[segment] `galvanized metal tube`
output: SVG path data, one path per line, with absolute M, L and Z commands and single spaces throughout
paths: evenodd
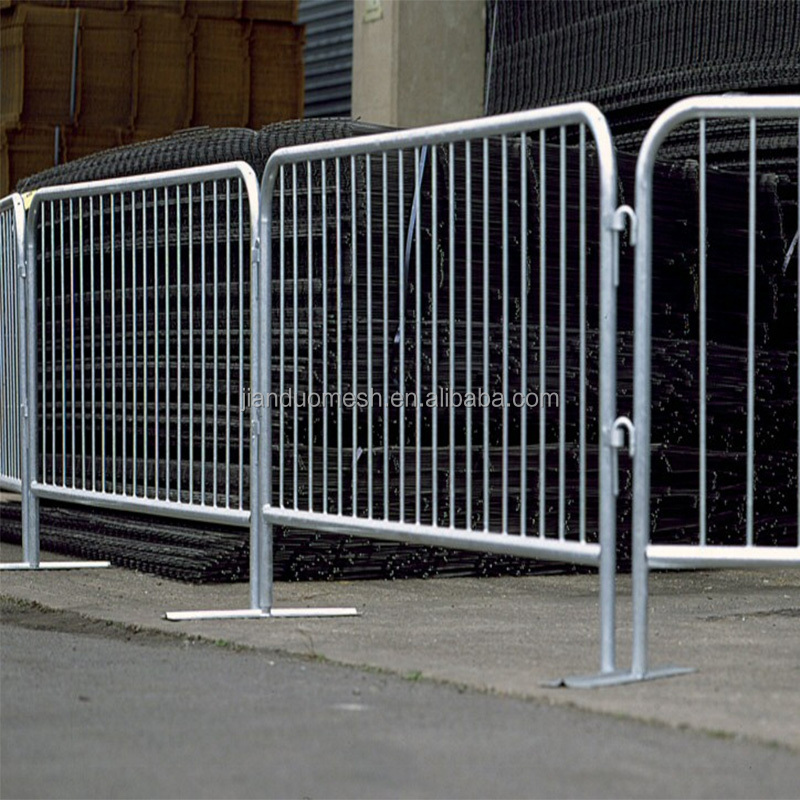
M 635 259 L 634 308 L 634 423 L 636 427 L 637 445 L 633 460 L 632 557 L 633 636 L 631 670 L 635 676 L 644 677 L 648 669 L 648 575 L 647 548 L 650 537 L 650 469 L 652 298 L 652 209 L 653 165 L 658 147 L 654 142 L 652 127 L 644 142 L 637 162 L 636 181 L 636 206 L 638 218 L 637 239 Z M 608 433 L 601 428 L 601 446 Z
M 587 381 L 586 372 L 586 254 L 586 133 L 585 124 L 580 124 L 579 202 L 579 358 L 580 362 L 579 393 L 579 542 L 586 543 L 586 513 L 587 509 L 586 480 L 587 443 L 586 430 Z
M 341 515 L 343 511 L 343 460 L 342 399 L 342 256 L 341 205 L 341 166 L 340 159 L 336 158 L 335 163 L 336 201 L 335 219 L 336 223 L 336 367 L 337 402 L 336 406 L 337 454 L 337 471 L 336 475 L 337 497 L 337 513 Z
M 449 174 L 448 225 L 449 315 L 449 345 L 450 349 L 449 360 L 449 382 L 451 397 L 455 390 L 455 362 L 456 340 L 455 313 L 455 158 L 454 146 L 451 141 L 448 152 Z M 448 516 L 450 528 L 455 528 L 456 524 L 455 481 L 456 470 L 455 457 L 455 412 L 454 403 L 451 399 L 449 411 L 449 433 L 448 438 L 449 460 L 449 504 Z
M 23 557 L 32 568 L 38 567 L 40 562 L 39 517 L 39 502 L 31 490 L 32 481 L 43 471 L 43 466 L 37 464 L 38 446 L 38 415 L 35 410 L 37 393 L 36 344 L 36 259 L 34 250 L 36 241 L 32 228 L 24 230 L 26 221 L 23 208 L 17 206 L 15 225 L 25 238 L 17 253 L 17 292 L 19 333 L 18 349 L 19 355 L 19 396 L 20 410 L 25 409 L 28 415 L 19 420 L 27 441 L 19 440 L 20 452 L 20 479 Z M 46 302 L 42 285 L 42 303 Z M 41 263 L 44 270 L 44 256 Z M 54 217 L 51 213 L 51 225 Z
M 78 199 L 79 261 L 79 275 L 78 282 L 80 295 L 79 300 L 80 356 L 80 419 L 81 441 L 81 488 L 86 489 L 86 432 L 85 428 L 86 414 L 85 367 L 85 329 L 84 298 L 85 294 L 84 283 L 85 270 L 84 255 L 84 238 L 83 199 Z M 73 419 L 75 412 L 75 406 L 73 402 Z
M 502 369 L 502 396 L 503 400 L 502 417 L 501 510 L 501 534 L 508 534 L 508 461 L 509 419 L 508 400 L 509 396 L 508 373 L 509 327 L 509 275 L 508 250 L 509 246 L 508 233 L 508 148 L 507 135 L 502 135 L 501 140 L 501 208 L 502 230 Z
M 160 357 L 159 346 L 161 336 L 159 318 L 160 314 L 159 307 L 159 232 L 158 199 L 157 189 L 153 188 L 153 195 L 153 282 L 154 308 L 153 313 L 154 357 L 153 369 L 154 381 L 154 444 L 153 497 L 159 499 L 160 457 L 159 439 L 160 431 L 160 421 L 159 386 L 160 382 L 158 378 Z M 145 359 L 143 380 L 147 381 L 147 373 L 148 365 Z
M 354 401 L 351 411 L 351 424 L 352 478 L 351 482 L 352 502 L 352 515 L 357 517 L 358 485 L 358 473 L 357 469 L 358 449 L 358 426 L 356 397 L 358 389 L 358 309 L 357 286 L 358 263 L 357 258 L 357 218 L 356 191 L 357 177 L 355 156 L 350 156 L 351 185 L 351 254 L 352 340 L 351 346 L 352 378 L 351 389 Z
M 182 267 L 182 240 L 181 187 L 177 186 L 175 192 L 176 214 L 176 287 L 177 303 L 176 356 L 177 360 L 176 377 L 176 411 L 176 497 L 179 502 L 183 501 L 182 472 L 182 350 L 183 335 L 182 314 L 182 281 L 184 273 Z M 191 503 L 191 484 L 187 500 Z M 240 405 L 240 433 L 241 431 L 241 402 Z M 240 380 L 240 389 L 242 384 Z
M 328 390 L 328 280 L 327 215 L 327 163 L 324 158 L 321 162 L 322 235 L 322 377 L 323 402 L 322 408 L 323 442 L 323 469 L 322 508 L 327 513 L 330 509 L 328 498 L 328 423 L 329 414 L 327 406 Z
M 482 326 L 483 342 L 483 387 L 488 397 L 490 391 L 489 376 L 489 274 L 490 270 L 489 259 L 489 152 L 488 139 L 483 137 L 482 172 L 483 226 L 482 230 L 483 250 L 483 322 Z M 483 410 L 483 528 L 487 534 L 490 529 L 489 496 L 490 492 L 489 479 L 489 464 L 490 460 L 489 437 L 489 409 L 487 405 Z
M 540 252 L 539 267 L 539 388 L 540 398 L 546 391 L 546 361 L 547 357 L 546 344 L 547 335 L 546 330 L 546 278 L 547 256 L 546 251 L 547 243 L 546 226 L 547 192 L 546 169 L 546 140 L 545 131 L 541 130 L 539 136 L 539 163 L 540 167 L 539 188 L 540 196 L 539 219 L 540 224 L 539 243 Z M 539 538 L 545 538 L 546 534 L 546 424 L 544 404 L 540 402 L 539 407 Z
M 471 144 L 468 140 L 465 144 L 465 193 L 466 215 L 466 366 L 466 384 L 465 388 L 467 395 L 471 395 L 472 391 L 472 288 L 473 278 L 472 247 L 472 174 Z M 473 424 L 472 411 L 472 402 L 466 409 L 467 424 L 466 439 L 466 530 L 471 531 L 473 526 L 472 513 L 473 504 L 472 489 L 473 478 L 472 469 L 472 428 Z
M 748 213 L 748 356 L 747 379 L 747 433 L 746 526 L 747 546 L 754 546 L 754 459 L 755 437 L 755 316 L 756 312 L 755 299 L 756 285 L 755 281 L 756 261 L 755 231 L 756 217 L 756 117 L 750 116 L 749 156 Z
M 75 304 L 76 283 L 75 278 L 75 246 L 74 225 L 75 217 L 72 197 L 69 198 L 69 207 L 70 253 L 69 257 L 70 305 L 70 400 L 70 424 L 71 442 L 70 453 L 71 459 L 72 487 L 77 489 L 76 476 L 77 469 L 76 458 L 76 432 L 77 427 L 76 416 L 76 368 L 75 345 L 76 340 L 75 323 L 76 319 Z
M 226 355 L 225 370 L 225 501 L 225 508 L 230 508 L 231 480 L 231 335 L 231 293 L 232 289 L 231 258 L 231 193 L 230 178 L 225 178 L 225 262 L 225 351 Z
M 559 447 L 558 451 L 559 467 L 558 536 L 563 540 L 566 534 L 566 460 L 565 456 L 566 438 L 566 416 L 565 412 L 566 382 L 566 204 L 566 129 L 562 126 L 560 130 L 559 163 L 559 334 Z
M 239 314 L 238 341 L 239 346 L 238 361 L 238 381 L 239 393 L 243 396 L 245 390 L 244 379 L 244 372 L 245 354 L 244 350 L 245 332 L 244 282 L 245 278 L 244 215 L 243 193 L 244 189 L 242 179 L 238 177 L 237 182 L 238 208 L 238 240 L 239 244 L 238 265 L 238 295 L 239 301 L 238 310 Z M 238 510 L 244 510 L 244 463 L 245 435 L 244 402 L 238 402 Z M 255 276 L 249 275 L 251 294 L 254 290 Z M 251 319 L 251 337 L 256 333 L 256 322 Z M 251 229 L 250 234 L 253 239 L 257 237 L 257 232 Z
M 699 464 L 699 538 L 701 547 L 707 544 L 707 511 L 706 448 L 707 444 L 706 419 L 707 404 L 706 323 L 707 281 L 706 250 L 707 246 L 706 195 L 706 121 L 703 117 L 700 121 L 699 136 L 699 308 Z
M 270 523 L 326 533 L 343 534 L 353 534 L 379 540 L 400 541 L 414 544 L 527 557 L 594 566 L 599 563 L 600 545 L 587 543 L 583 546 L 576 542 L 551 539 L 542 540 L 536 537 L 502 536 L 494 535 L 486 536 L 479 532 L 456 531 L 446 527 L 389 521 L 378 525 L 370 524 L 369 520 L 347 516 L 311 514 L 307 512 L 268 507 L 263 514 Z
M 431 284 L 432 296 L 431 349 L 432 390 L 438 394 L 439 390 L 438 371 L 438 290 L 439 274 L 438 231 L 438 181 L 437 148 L 431 147 L 431 173 L 432 189 L 431 212 L 431 232 L 432 244 L 431 260 L 432 268 Z M 431 420 L 432 430 L 431 438 L 432 476 L 432 519 L 434 524 L 439 524 L 438 493 L 438 407 L 434 407 Z
M 127 412 L 127 364 L 126 297 L 127 289 L 126 260 L 125 194 L 120 193 L 120 218 L 121 240 L 120 254 L 121 288 L 122 344 L 122 373 L 121 377 L 122 391 L 121 428 L 122 450 L 122 493 L 127 495 L 127 438 L 126 434 L 128 417 Z M 136 415 L 137 410 L 136 385 L 136 302 L 135 297 L 136 279 L 135 232 L 132 230 L 132 241 L 134 246 L 131 247 L 132 269 L 131 290 L 132 313 L 131 318 L 133 361 L 131 395 L 133 400 L 132 407 L 133 430 L 137 432 Z M 136 495 L 136 434 L 132 438 L 133 463 L 132 461 L 131 494 Z M 133 214 L 135 207 L 134 193 L 130 192 L 130 202 L 132 213 L 132 224 L 136 224 Z
M 382 429 L 383 439 L 383 503 L 384 519 L 389 520 L 389 402 L 389 326 L 388 322 L 389 304 L 388 284 L 389 278 L 389 261 L 388 248 L 389 236 L 387 154 L 383 152 L 382 157 L 382 227 L 383 231 L 382 254 L 383 315 L 382 350 L 383 380 L 383 425 Z
M 136 372 L 138 364 L 137 323 L 138 314 L 136 310 L 136 210 L 135 195 L 131 192 L 131 285 L 133 289 L 131 293 L 131 316 L 133 368 L 131 370 L 131 386 L 132 404 L 131 415 L 133 422 L 133 462 L 131 470 L 131 494 L 136 495 L 136 474 L 138 462 L 136 448 L 138 433 L 139 404 L 137 395 Z M 147 287 L 145 283 L 147 276 L 147 225 L 145 195 L 142 191 L 142 308 L 147 309 Z M 143 313 L 142 324 L 142 343 L 144 352 L 147 353 L 147 322 Z M 143 377 L 143 385 L 147 387 L 146 359 L 143 359 L 142 369 Z M 147 487 L 147 459 L 145 459 L 144 476 L 144 486 Z M 123 288 L 123 304 L 122 311 L 125 315 Z M 142 495 L 146 494 L 146 488 L 142 488 Z M 127 381 L 123 371 L 123 380 Z M 123 427 L 123 436 L 127 437 Z M 147 430 L 143 438 L 147 438 Z
M 164 468 L 164 500 L 170 500 L 170 450 L 171 438 L 170 433 L 171 425 L 170 402 L 170 307 L 169 298 L 170 286 L 169 277 L 170 273 L 169 254 L 169 202 L 168 189 L 165 185 L 163 194 L 164 200 L 163 225 L 164 229 L 164 306 L 165 328 L 165 382 L 164 391 L 166 436 L 165 437 Z
M 96 364 L 95 347 L 95 269 L 94 246 L 95 242 L 94 229 L 94 197 L 89 197 L 89 211 L 90 225 L 89 238 L 91 243 L 90 262 L 90 364 L 91 445 L 91 478 L 92 490 L 96 490 L 96 383 L 95 368 Z
M 105 246 L 104 241 L 105 219 L 103 195 L 99 196 L 100 233 L 99 237 L 100 251 L 100 295 L 101 299 L 100 308 L 101 352 L 101 480 L 101 491 L 106 492 L 107 459 L 106 436 L 106 390 L 107 386 L 106 373 L 106 338 L 105 315 Z M 112 306 L 113 304 L 113 287 L 112 289 Z M 115 341 L 112 337 L 112 348 Z M 41 328 L 44 332 L 44 324 Z
M 111 285 L 110 289 L 111 299 L 111 389 L 112 403 L 111 407 L 112 425 L 112 493 L 117 494 L 117 393 L 116 389 L 117 377 L 117 358 L 116 299 L 117 290 L 116 267 L 116 216 L 114 199 L 115 195 L 111 194 L 109 201 L 111 246 L 110 250 L 111 260 Z M 122 292 L 124 297 L 124 281 L 119 284 L 123 287 Z M 125 469 L 123 459 L 123 483 Z
M 404 402 L 399 410 L 399 486 L 400 511 L 399 518 L 401 522 L 405 522 L 405 382 L 405 292 L 406 278 L 402 248 L 398 248 L 399 252 L 399 331 L 398 335 L 399 357 L 399 390 Z M 398 240 L 402 242 L 402 235 L 405 230 L 404 211 L 404 181 L 403 150 L 398 150 Z
M 66 487 L 67 481 L 66 473 L 67 455 L 66 451 L 67 429 L 67 404 L 66 391 L 67 387 L 66 368 L 66 338 L 65 277 L 66 269 L 64 239 L 64 216 L 63 201 L 59 201 L 60 261 L 61 295 L 61 328 L 60 353 L 62 388 L 61 395 L 62 408 L 61 443 L 62 473 L 61 484 Z
M 370 155 L 366 153 L 366 252 L 367 312 L 367 388 L 369 399 L 368 413 L 370 421 L 367 427 L 367 445 L 368 453 L 367 514 L 368 518 L 373 519 L 373 476 L 374 462 L 373 457 L 374 443 L 372 419 L 374 410 L 372 405 L 373 393 L 373 312 L 372 305 L 373 301 L 372 248 L 372 196 L 371 163 Z
M 279 207 L 280 227 L 280 259 L 279 282 L 279 374 L 280 396 L 281 402 L 278 403 L 279 431 L 279 495 L 278 502 L 282 507 L 285 503 L 285 411 L 282 400 L 285 394 L 285 366 L 286 362 L 285 353 L 286 323 L 285 314 L 286 310 L 285 289 L 286 274 L 285 261 L 285 168 L 280 168 L 280 177 Z M 264 324 L 271 328 L 271 319 L 265 319 Z M 270 293 L 273 287 L 267 286 L 263 290 Z M 338 196 L 338 180 L 337 182 L 337 198 Z M 271 370 L 271 364 L 266 367 Z
M 292 495 L 292 508 L 299 509 L 298 498 L 299 425 L 298 404 L 299 374 L 298 367 L 299 339 L 299 269 L 298 246 L 298 208 L 297 185 L 297 164 L 292 164 L 292 171 L 292 282 L 293 302 L 292 333 L 293 393 L 292 462 L 293 468 Z
M 194 265 L 194 242 L 193 238 L 194 228 L 193 224 L 194 210 L 193 186 L 189 183 L 187 195 L 188 257 L 189 293 L 189 391 L 188 424 L 189 428 L 188 437 L 189 458 L 188 473 L 188 482 L 189 500 L 194 501 L 194 423 L 195 419 L 194 396 L 194 381 L 195 373 L 194 350 Z
M 528 236 L 527 171 L 527 135 L 523 131 L 520 136 L 520 227 L 521 233 L 520 254 L 520 391 L 524 398 L 520 411 L 520 536 L 527 536 L 527 404 L 528 382 Z
M 418 204 L 415 208 L 415 261 L 416 265 L 415 282 L 415 391 L 419 397 L 422 381 L 422 290 L 421 221 L 422 213 Z M 415 409 L 415 521 L 419 524 L 421 520 L 421 498 L 422 494 L 421 475 L 422 427 L 422 405 L 417 401 Z M 415 178 L 415 186 L 420 188 L 420 154 L 419 149 L 415 147 L 414 154 Z M 436 333 L 434 329 L 433 338 L 435 339 Z M 433 409 L 434 416 L 437 411 Z
M 47 463 L 47 430 L 48 414 L 54 413 L 54 405 L 48 410 L 47 403 L 47 362 L 46 358 L 47 344 L 46 307 L 49 298 L 51 309 L 51 325 L 50 329 L 51 345 L 50 374 L 51 392 L 55 392 L 55 333 L 54 310 L 55 301 L 52 292 L 55 285 L 54 276 L 54 231 L 55 225 L 54 206 L 52 201 L 42 205 L 41 242 L 41 279 L 40 286 L 41 304 L 42 354 L 42 380 L 41 385 L 42 423 L 41 435 L 42 453 L 41 462 L 42 480 L 46 480 L 48 472 Z M 46 284 L 46 209 L 50 210 L 50 230 L 51 242 L 50 259 L 52 275 L 51 280 L 51 296 L 48 298 L 45 288 Z M 53 423 L 51 434 L 51 454 L 52 460 L 50 469 L 51 482 L 55 483 L 55 427 Z
M 164 462 L 165 481 L 164 486 L 164 500 L 170 500 L 171 426 L 170 397 L 170 354 L 170 269 L 169 246 L 170 242 L 169 205 L 169 192 L 168 187 L 164 186 L 164 212 L 163 216 L 164 230 L 164 295 L 165 337 L 165 424 L 166 428 Z
M 206 212 L 205 183 L 200 183 L 200 211 L 201 293 L 201 414 L 200 489 L 200 505 L 206 505 L 206 471 L 207 451 L 206 447 L 207 433 L 207 294 L 206 289 L 207 267 L 207 253 L 206 226 L 205 222 Z
M 142 326 L 142 383 L 143 431 L 142 496 L 147 497 L 148 491 L 148 467 L 149 443 L 150 437 L 148 428 L 149 424 L 149 414 L 147 369 L 148 363 L 148 329 L 149 325 L 148 302 L 148 262 L 147 231 L 147 204 L 146 191 L 142 190 L 141 194 L 142 204 L 142 291 L 143 297 Z M 134 357 L 134 414 L 136 406 L 135 378 L 136 374 L 136 361 Z M 134 435 L 134 471 L 136 468 L 136 439 Z M 132 251 L 135 259 L 135 235 L 132 244 Z M 135 206 L 132 202 L 132 211 L 135 221 Z M 134 420 L 134 431 L 137 424 Z M 136 494 L 134 481 L 134 495 Z M 134 344 L 136 338 L 134 333 Z
M 213 261 L 213 357 L 214 361 L 213 372 L 213 429 L 212 438 L 213 456 L 212 485 L 213 489 L 212 502 L 214 507 L 218 507 L 218 482 L 219 472 L 218 468 L 219 436 L 218 426 L 219 420 L 219 339 L 220 335 L 219 320 L 219 203 L 218 196 L 219 192 L 218 181 L 213 181 L 213 246 L 214 250 Z
M 306 161 L 307 223 L 307 304 L 308 326 L 307 351 L 308 366 L 306 407 L 308 415 L 307 422 L 308 464 L 307 486 L 308 496 L 308 510 L 313 512 L 313 415 L 310 403 L 314 389 L 313 382 L 313 241 L 312 233 L 313 229 L 312 194 L 312 161 Z

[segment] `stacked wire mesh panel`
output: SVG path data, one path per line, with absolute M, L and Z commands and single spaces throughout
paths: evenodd
M 789 93 L 798 91 L 800 76 L 796 47 L 800 25 L 794 0 L 755 0 L 745 3 L 710 3 L 699 0 L 578 0 L 566 3 L 556 0 L 487 0 L 487 106 L 489 113 L 501 113 L 579 100 L 594 102 L 607 115 L 619 150 L 635 153 L 654 118 L 672 102 L 691 95 L 730 92 L 763 93 Z M 707 148 L 714 158 L 740 158 L 747 152 L 747 136 L 740 126 L 722 120 L 707 127 Z M 791 159 L 792 124 L 777 120 L 762 124 L 782 158 Z M 672 138 L 663 156 L 696 157 L 696 138 L 686 128 Z

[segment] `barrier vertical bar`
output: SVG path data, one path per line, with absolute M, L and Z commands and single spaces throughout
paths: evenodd
M 508 485 L 509 447 L 508 378 L 509 325 L 509 266 L 508 252 L 509 246 L 508 193 L 508 141 L 506 135 L 501 137 L 501 206 L 502 228 L 502 259 L 501 263 L 502 279 L 502 392 L 503 399 L 502 420 L 501 506 L 501 533 L 508 534 Z
M 473 345 L 472 316 L 473 269 L 472 200 L 472 150 L 471 141 L 466 141 L 465 147 L 466 245 L 466 390 L 467 396 L 472 394 L 472 349 Z M 473 425 L 472 403 L 467 409 L 466 458 L 466 530 L 472 530 L 473 526 L 473 475 L 472 452 L 473 446 L 472 429 Z
M 547 237 L 546 232 L 547 179 L 546 172 L 546 140 L 545 131 L 541 129 L 539 137 L 539 193 L 540 197 L 539 210 L 539 248 L 540 252 L 539 265 L 539 392 L 542 397 L 546 391 L 546 361 L 547 357 L 546 298 Z M 539 407 L 539 516 L 538 533 L 540 540 L 546 537 L 546 470 L 547 466 L 546 455 L 546 425 L 544 404 L 540 402 Z
M 431 250 L 432 278 L 431 361 L 432 389 L 438 392 L 438 293 L 439 271 L 438 234 L 438 180 L 437 147 L 430 147 L 431 153 L 431 189 L 432 193 L 431 210 Z M 431 469 L 432 481 L 432 518 L 433 524 L 439 524 L 438 501 L 438 408 L 434 408 L 432 415 L 431 450 L 432 465 Z
M 756 218 L 756 119 L 752 115 L 750 119 L 749 142 L 748 219 L 748 293 L 747 364 L 747 429 L 746 528 L 747 546 L 752 547 L 754 543 L 754 458 L 755 436 L 755 323 L 756 308 L 755 301 L 756 284 L 755 280 L 756 262 L 755 228 Z
M 559 472 L 558 485 L 558 536 L 563 540 L 566 534 L 566 454 L 565 450 L 566 426 L 565 402 L 566 386 L 566 130 L 562 125 L 559 132 L 559 430 L 558 453 Z M 615 329 L 613 335 L 615 341 L 616 335 Z
M 422 383 L 422 263 L 422 239 L 421 235 L 422 211 L 417 205 L 415 209 L 415 324 L 415 391 L 419 394 Z M 422 494 L 421 471 L 422 441 L 422 407 L 418 401 L 415 406 L 415 519 L 417 523 L 421 523 L 421 504 Z M 414 148 L 415 187 L 420 187 L 420 153 L 419 148 Z M 432 375 L 432 387 L 435 387 L 435 375 Z M 432 414 L 436 415 L 436 409 L 432 409 Z
M 700 483 L 699 520 L 700 544 L 705 546 L 707 538 L 707 478 L 706 474 L 707 456 L 706 450 L 707 442 L 707 376 L 706 353 L 707 349 L 706 336 L 707 275 L 706 254 L 707 239 L 706 192 L 706 120 L 701 118 L 699 136 L 699 246 L 699 362 L 699 479 Z
M 520 275 L 521 284 L 520 289 L 521 304 L 520 313 L 520 391 L 524 397 L 521 409 L 520 440 L 520 535 L 527 536 L 527 442 L 528 430 L 527 426 L 528 369 L 528 292 L 529 288 L 528 257 L 528 212 L 527 193 L 528 189 L 527 178 L 527 136 L 524 131 L 520 137 L 520 224 L 521 230 Z

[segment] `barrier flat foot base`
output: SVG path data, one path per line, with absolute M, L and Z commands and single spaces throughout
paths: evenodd
M 572 676 L 541 684 L 548 688 L 598 688 L 610 686 L 614 686 L 653 680 L 692 673 L 697 670 L 691 668 L 668 666 L 648 671 L 643 674 L 637 674 L 630 671 L 617 671 L 584 676 Z
M 613 671 L 615 672 L 599 673 L 582 676 L 570 676 L 543 683 L 542 686 L 549 688 L 596 688 L 607 686 L 616 685 L 625 681 L 623 679 L 631 674 L 623 671 Z
M 272 609 L 268 611 L 257 609 L 167 612 L 164 618 L 170 621 L 185 621 L 235 619 L 306 618 L 358 616 L 358 611 L 354 608 L 297 608 L 295 609 Z
M 111 566 L 110 561 L 77 561 L 73 562 L 65 561 L 53 561 L 49 562 L 41 562 L 35 567 L 28 562 L 6 563 L 0 564 L 0 570 L 28 570 L 32 571 L 47 570 L 63 570 L 80 569 L 107 568 Z

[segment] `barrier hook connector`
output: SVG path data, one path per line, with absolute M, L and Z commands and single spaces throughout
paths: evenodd
M 611 227 L 613 231 L 622 232 L 625 230 L 625 218 L 627 217 L 629 221 L 628 238 L 629 243 L 632 247 L 636 247 L 638 223 L 636 212 L 630 205 L 625 204 L 618 207 L 614 212 Z
M 610 445 L 617 449 L 621 449 L 625 447 L 625 433 L 626 429 L 628 433 L 628 447 L 629 455 L 632 459 L 635 454 L 635 427 L 632 421 L 626 416 L 619 416 L 612 425 Z
M 613 451 L 613 491 L 615 496 L 619 496 L 619 451 L 625 447 L 625 432 L 627 429 L 628 437 L 628 448 L 629 456 L 633 459 L 635 452 L 635 427 L 632 421 L 626 416 L 621 416 L 616 419 L 611 427 L 609 443 Z

